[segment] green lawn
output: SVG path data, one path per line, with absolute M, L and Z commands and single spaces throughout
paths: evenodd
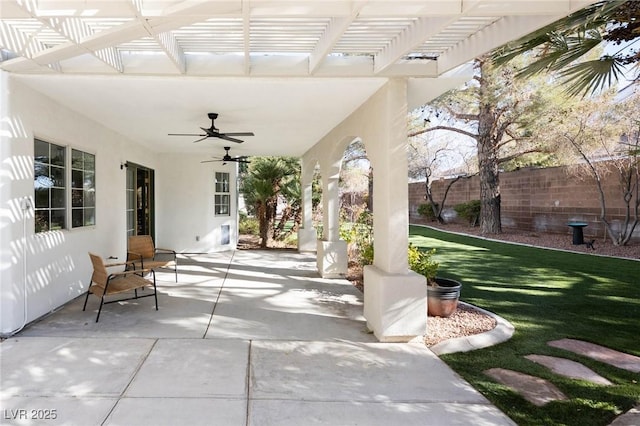
M 640 375 L 603 364 L 575 354 L 547 346 L 547 341 L 563 338 L 574 338 L 592 342 L 635 355 L 640 356 L 640 262 L 549 250 L 488 241 L 481 239 L 451 234 L 422 227 L 410 226 L 410 243 L 425 248 L 436 248 L 436 259 L 441 265 L 438 275 L 459 280 L 463 283 L 461 299 L 496 313 L 511 322 L 516 330 L 512 339 L 496 346 L 466 353 L 443 355 L 442 359 L 520 425 L 607 425 L 619 414 L 628 410 L 640 401 Z M 495 367 L 507 368 L 550 380 L 569 397 L 568 401 L 550 403 L 542 407 L 534 406 L 515 393 L 484 375 L 482 371 Z M 523 357 L 529 354 L 559 356 L 580 362 L 613 382 L 614 386 L 607 387 L 561 377 Z

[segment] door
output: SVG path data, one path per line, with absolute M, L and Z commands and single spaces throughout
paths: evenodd
M 126 205 L 127 225 L 127 235 L 151 235 L 155 240 L 154 225 L 154 170 L 148 168 L 137 164 L 128 162 L 127 164 L 126 193 L 127 201 Z

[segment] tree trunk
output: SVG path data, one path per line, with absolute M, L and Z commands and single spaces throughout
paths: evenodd
M 266 211 L 266 207 L 264 203 L 259 203 L 257 207 L 257 213 L 259 224 L 259 231 L 261 239 L 260 248 L 266 248 L 269 238 L 269 229 Z
M 266 248 L 272 245 L 273 241 L 274 228 L 277 200 L 274 196 L 273 198 L 268 198 L 264 203 L 260 203 L 257 210 L 258 212 L 261 241 L 260 248 Z
M 282 212 L 281 217 L 277 225 L 274 226 L 274 234 L 273 232 L 274 239 L 278 239 L 283 235 L 286 224 L 292 216 L 292 209 L 290 205 L 287 205 Z
M 501 201 L 499 181 L 498 159 L 494 140 L 491 129 L 495 126 L 494 119 L 490 105 L 481 102 L 479 111 L 478 130 L 478 155 L 480 182 L 480 199 L 481 203 L 480 222 L 480 230 L 482 234 L 498 234 L 502 232 L 501 225 Z

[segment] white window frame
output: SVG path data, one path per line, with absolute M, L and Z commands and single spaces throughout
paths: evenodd
M 34 180 L 34 208 L 35 212 L 34 229 L 35 234 L 53 231 L 59 231 L 67 228 L 68 224 L 68 176 L 67 161 L 68 151 L 66 146 L 47 141 L 39 138 L 34 138 L 34 156 L 33 160 Z M 48 149 L 47 158 L 47 162 L 38 161 L 39 156 L 35 149 L 38 142 L 46 144 Z M 51 158 L 52 146 L 62 150 L 63 154 L 62 165 L 53 163 Z M 53 212 L 62 212 L 62 226 L 51 228 Z M 62 204 L 58 203 L 53 207 L 53 191 L 62 191 L 63 197 Z M 39 218 L 41 212 L 47 212 L 47 217 L 46 226 L 38 229 Z M 36 176 L 36 170 L 39 166 L 47 169 L 47 173 Z M 62 180 L 62 185 L 56 185 L 53 174 L 53 170 L 57 170 L 57 178 Z M 39 190 L 46 190 L 46 206 L 43 206 L 44 193 L 39 193 Z
M 88 151 L 57 143 L 38 137 L 34 137 L 34 155 L 33 159 L 34 175 L 34 203 L 35 209 L 34 232 L 38 234 L 54 231 L 73 230 L 94 227 L 97 221 L 96 182 L 96 154 Z M 81 188 L 72 188 L 74 172 L 81 171 L 83 180 L 82 191 L 82 206 L 74 206 L 73 191 Z M 37 142 L 47 144 L 49 150 L 47 163 L 39 162 L 36 147 Z M 62 164 L 51 164 L 51 146 L 62 150 L 63 154 Z M 64 199 L 61 206 L 52 207 L 52 198 L 51 190 L 63 191 Z M 62 226 L 51 229 L 52 211 L 62 212 L 63 220 Z M 62 169 L 62 174 L 58 173 L 58 179 L 62 175 L 63 186 L 55 186 L 51 181 L 52 177 L 51 168 Z M 73 226 L 73 211 L 83 209 L 83 225 Z M 48 211 L 48 218 L 47 227 L 38 228 L 38 212 Z M 38 188 L 48 187 L 47 202 L 47 207 L 39 206 L 43 194 L 38 194 Z M 73 160 L 74 152 L 82 154 L 83 158 L 82 170 L 74 167 Z M 47 175 L 40 175 L 42 179 L 36 179 L 36 170 L 37 166 L 49 168 Z M 84 173 L 93 173 L 93 187 L 84 184 Z M 85 168 L 84 155 L 92 156 L 93 162 L 93 170 Z M 85 219 L 84 212 L 89 209 L 93 209 L 93 219 L 89 224 Z
M 69 222 L 71 228 L 74 229 L 91 226 L 95 226 L 96 220 L 96 155 L 79 149 L 70 148 L 71 154 L 71 165 L 70 169 L 71 177 L 69 181 L 69 187 L 71 207 L 70 209 L 71 219 Z M 82 187 L 73 187 L 74 180 L 73 177 L 74 172 L 80 172 L 82 175 Z M 74 206 L 74 191 L 82 191 L 82 202 L 80 206 Z M 74 155 L 76 152 L 81 154 L 82 158 L 82 168 L 74 167 Z M 74 226 L 74 212 L 82 211 L 82 224 Z M 93 169 L 86 168 L 86 155 L 92 157 L 93 163 Z M 87 175 L 93 175 L 92 182 L 92 186 L 88 184 Z M 92 217 L 92 222 L 87 223 L 87 213 L 93 213 L 88 217 Z
M 230 174 L 229 172 L 214 172 L 214 216 L 230 216 L 231 214 Z

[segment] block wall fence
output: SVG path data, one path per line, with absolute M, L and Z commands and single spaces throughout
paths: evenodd
M 584 235 L 595 239 L 602 238 L 605 234 L 605 225 L 599 220 L 600 204 L 596 185 L 592 177 L 579 178 L 566 167 L 554 167 L 552 168 L 529 168 L 500 174 L 501 202 L 501 216 L 503 229 L 515 228 L 537 232 L 546 232 L 568 234 L 572 232 L 566 223 L 574 221 L 587 222 L 588 226 L 584 230 Z M 447 222 L 461 222 L 452 207 L 457 204 L 479 199 L 479 176 L 464 178 L 453 184 L 447 197 L 443 216 Z M 625 210 L 616 175 L 611 173 L 606 176 L 603 184 L 607 205 L 607 217 L 618 228 L 624 219 Z M 428 224 L 429 220 L 424 218 L 418 214 L 418 206 L 426 202 L 425 182 L 409 183 L 409 221 L 413 224 Z M 432 183 L 435 202 L 439 202 L 449 181 L 442 179 Z M 640 226 L 636 226 L 632 240 L 640 243 Z

